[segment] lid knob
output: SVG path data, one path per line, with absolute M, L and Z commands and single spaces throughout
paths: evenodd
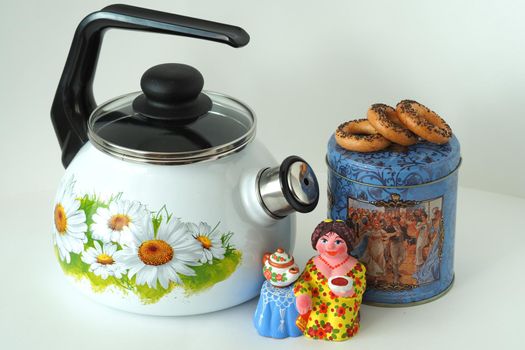
M 149 118 L 165 121 L 170 121 L 180 124 L 187 124 L 196 120 L 201 116 L 207 113 L 212 108 L 212 101 L 208 96 L 201 92 L 204 84 L 204 80 L 202 74 L 196 69 L 188 65 L 182 64 L 169 63 L 157 65 L 147 70 L 143 75 L 141 79 L 141 87 L 143 94 L 139 95 L 133 102 L 133 109 L 137 112 Z

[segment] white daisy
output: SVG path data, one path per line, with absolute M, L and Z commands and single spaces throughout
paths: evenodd
M 85 234 L 87 230 L 86 217 L 85 212 L 79 209 L 81 203 L 75 196 L 73 190 L 74 184 L 73 177 L 69 177 L 60 187 L 55 200 L 54 211 L 54 242 L 58 249 L 60 258 L 68 263 L 71 261 L 70 253 L 79 253 L 83 251 L 84 243 L 88 241 Z
M 117 260 L 129 268 L 128 275 L 130 279 L 136 275 L 136 284 L 139 285 L 147 284 L 150 288 L 156 288 L 158 280 L 163 289 L 167 289 L 170 281 L 180 284 L 183 284 L 179 275 L 194 276 L 196 271 L 187 266 L 194 266 L 199 265 L 198 260 L 200 257 L 200 245 L 189 235 L 184 224 L 177 219 L 173 219 L 168 222 L 162 222 L 155 237 L 153 226 L 151 220 L 145 223 L 145 229 L 137 234 L 133 235 L 134 240 L 132 244 L 125 248 Z
M 224 259 L 225 249 L 222 245 L 221 236 L 220 232 L 216 228 L 216 227 L 212 230 L 210 226 L 206 223 L 202 222 L 198 226 L 192 223 L 188 223 L 187 226 L 188 230 L 201 247 L 201 253 L 200 262 L 204 263 L 209 262 L 207 263 L 212 264 L 213 258 Z
M 116 260 L 121 251 L 117 252 L 117 245 L 112 243 L 106 243 L 101 246 L 98 241 L 94 241 L 94 247 L 91 247 L 82 253 L 82 261 L 90 265 L 89 271 L 93 272 L 96 275 L 101 277 L 105 280 L 109 276 L 114 276 L 120 279 L 126 270 L 123 264 L 116 262 Z
M 134 201 L 133 202 L 122 200 L 113 200 L 107 208 L 99 207 L 93 217 L 93 222 L 91 225 L 92 237 L 105 243 L 112 242 L 116 242 L 122 245 L 129 245 L 133 239 L 132 236 L 140 230 L 142 221 L 149 218 L 149 214 L 145 207 L 138 202 Z

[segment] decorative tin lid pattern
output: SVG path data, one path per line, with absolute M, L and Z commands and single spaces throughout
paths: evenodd
M 329 168 L 340 176 L 362 183 L 374 186 L 410 186 L 422 184 L 434 181 L 446 176 L 455 170 L 460 165 L 460 145 L 455 135 L 447 144 L 439 145 L 423 141 L 398 151 L 390 149 L 369 153 L 364 153 L 348 151 L 337 145 L 333 134 L 328 143 L 327 160 Z

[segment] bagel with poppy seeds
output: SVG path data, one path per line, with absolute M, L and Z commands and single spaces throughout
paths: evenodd
M 391 141 L 404 146 L 409 146 L 417 143 L 418 137 L 407 128 L 399 119 L 395 109 L 385 104 L 373 104 L 369 109 L 367 113 L 368 120 L 371 124 L 382 136 Z
M 348 121 L 340 125 L 335 132 L 335 138 L 338 145 L 343 148 L 351 151 L 364 152 L 372 152 L 381 150 L 386 148 L 392 143 L 377 132 L 377 131 L 370 123 L 367 119 L 357 119 L 359 120 Z
M 452 136 L 452 131 L 449 125 L 436 113 L 418 102 L 411 100 L 403 100 L 396 105 L 396 111 L 400 121 L 412 132 L 422 138 L 430 142 L 438 144 L 444 144 L 448 142 Z

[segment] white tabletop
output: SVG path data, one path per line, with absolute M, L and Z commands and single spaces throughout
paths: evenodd
M 525 265 L 523 261 L 525 242 L 525 199 L 460 188 L 458 202 L 455 262 L 456 282 L 450 292 L 436 301 L 419 306 L 399 308 L 362 307 L 362 325 L 360 333 L 352 340 L 341 343 L 330 343 L 310 340 L 303 337 L 278 340 L 260 337 L 252 325 L 257 299 L 227 310 L 199 316 L 181 317 L 147 317 L 114 310 L 94 303 L 75 291 L 63 277 L 52 250 L 50 215 L 54 193 L 49 190 L 29 194 L 3 193 L 0 203 L 0 277 L 0 349 L 127 349 L 230 349 L 235 348 L 254 349 L 339 348 L 364 350 L 369 349 L 482 349 L 525 349 L 524 323 L 525 307 Z M 314 213 L 299 216 L 295 257 L 302 266 L 314 252 L 309 245 L 309 237 L 314 227 L 325 215 L 326 199 L 322 199 Z

